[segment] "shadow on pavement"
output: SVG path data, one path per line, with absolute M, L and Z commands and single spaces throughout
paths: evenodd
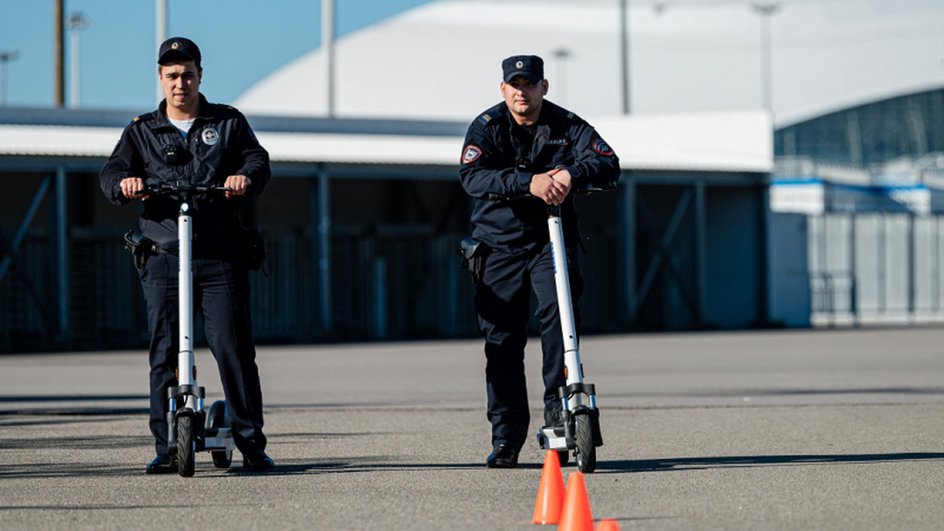
M 944 453 L 890 453 L 888 454 L 845 454 L 827 455 L 821 454 L 799 455 L 693 457 L 645 460 L 603 461 L 597 463 L 597 473 L 646 472 L 699 470 L 725 468 L 741 468 L 766 466 L 845 464 L 938 460 L 944 459 Z
M 108 416 L 96 417 L 92 415 L 72 415 L 54 416 L 50 415 L 26 416 L 17 416 L 17 415 L 5 417 L 0 414 L 0 428 L 62 425 L 88 423 L 97 423 L 120 422 L 128 419 L 114 416 Z
M 746 398 L 808 398 L 858 396 L 862 395 L 915 397 L 920 396 L 939 396 L 944 395 L 944 388 L 938 387 L 900 387 L 878 388 L 864 388 L 793 389 L 789 388 L 738 388 L 698 391 L 669 389 L 660 391 L 634 392 L 607 392 L 606 396 L 610 399 L 620 398 L 629 399 L 649 398 L 724 399 L 742 400 Z M 743 403 L 744 407 L 757 406 L 753 403 Z M 787 404 L 765 404 L 769 406 L 779 407 Z M 625 409 L 621 407 L 608 406 L 607 409 Z
M 397 472 L 408 471 L 453 470 L 486 470 L 485 462 L 465 463 L 414 463 L 394 462 L 395 458 L 384 456 L 374 456 L 341 460 L 329 460 L 325 461 L 293 459 L 289 460 L 277 460 L 276 468 L 263 473 L 267 476 L 276 475 L 297 475 L 331 473 Z M 226 473 L 230 475 L 255 475 L 260 473 L 246 470 L 240 467 L 234 456 L 234 466 Z M 541 464 L 519 464 L 518 469 L 541 469 Z
M 94 395 L 0 395 L 0 403 L 19 403 L 42 402 L 74 402 L 97 401 L 124 401 L 145 400 L 149 399 L 147 395 L 130 395 L 126 394 L 120 395 L 114 395 L 96 394 Z
M 126 448 L 148 446 L 154 440 L 149 436 L 119 435 L 113 434 L 106 437 L 101 435 L 87 436 L 54 437 L 46 438 L 37 437 L 25 438 L 0 438 L 0 449 L 6 450 L 13 449 L 27 449 L 42 450 L 46 449 L 61 450 L 86 450 Z
M 0 417 L 5 417 L 23 415 L 126 415 L 147 413 L 147 408 L 139 404 L 147 404 L 148 397 L 144 395 L 118 394 L 59 395 L 0 395 Z M 126 405 L 116 405 L 121 402 Z
M 61 462 L 59 463 L 35 463 L 6 465 L 0 463 L 0 479 L 9 478 L 46 478 L 69 477 L 116 477 L 132 475 L 144 475 L 144 464 L 137 466 L 126 466 L 104 465 L 100 463 L 89 463 Z
M 141 509 L 153 509 L 202 508 L 206 507 L 207 503 L 193 504 L 184 504 L 176 502 L 172 504 L 148 505 L 61 505 L 28 505 L 8 506 L 0 505 L 0 511 L 8 510 L 54 511 L 58 510 L 70 512 L 73 511 L 97 511 L 106 510 L 123 511 Z

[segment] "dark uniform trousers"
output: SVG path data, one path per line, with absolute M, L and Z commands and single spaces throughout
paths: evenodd
M 265 448 L 266 440 L 262 432 L 263 421 L 261 388 L 251 331 L 248 271 L 242 263 L 217 259 L 193 258 L 194 307 L 202 314 L 206 339 L 218 365 L 223 389 L 227 402 L 235 445 L 243 452 Z M 178 362 L 178 257 L 171 254 L 159 254 L 150 257 L 140 276 L 147 307 L 150 336 L 150 428 L 155 437 L 156 452 L 160 455 L 168 454 L 166 413 L 168 406 L 165 389 L 176 384 L 175 370 Z
M 495 249 L 487 256 L 482 281 L 476 285 L 475 299 L 479 328 L 485 339 L 487 402 L 487 415 L 492 427 L 492 444 L 506 443 L 520 450 L 526 440 L 530 420 L 524 366 L 524 357 L 532 288 L 537 300 L 536 315 L 540 323 L 543 357 L 544 407 L 559 407 L 558 388 L 564 384 L 563 338 L 557 301 L 551 245 L 535 245 L 526 252 L 505 252 Z M 568 260 L 568 266 L 575 317 L 579 324 L 577 305 L 583 283 L 575 260 Z M 567 256 L 575 256 L 571 251 Z

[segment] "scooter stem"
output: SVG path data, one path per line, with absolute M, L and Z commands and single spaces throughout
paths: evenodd
M 191 207 L 187 201 L 183 201 L 180 205 L 178 221 L 178 247 L 179 259 L 178 276 L 179 326 L 178 385 L 197 385 L 196 378 L 193 372 L 194 363 L 193 342 L 193 291 L 192 258 L 192 218 L 189 212 Z
M 567 370 L 566 385 L 583 382 L 582 368 L 580 362 L 568 270 L 567 263 L 567 252 L 564 242 L 563 229 L 560 214 L 560 206 L 548 208 L 548 224 L 553 262 L 556 289 L 563 341 L 565 366 Z

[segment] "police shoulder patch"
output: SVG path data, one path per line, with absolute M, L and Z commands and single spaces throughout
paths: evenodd
M 475 161 L 482 155 L 482 151 L 479 147 L 472 144 L 468 144 L 465 148 L 462 155 L 462 164 L 468 164 Z
M 595 152 L 600 155 L 609 157 L 615 154 L 608 144 L 601 139 L 597 139 L 591 146 L 591 149 Z

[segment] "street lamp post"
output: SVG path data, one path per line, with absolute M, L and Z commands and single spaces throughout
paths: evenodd
M 335 4 L 336 0 L 322 0 L 321 25 L 322 37 L 322 48 L 325 61 L 325 70 L 324 74 L 325 82 L 326 114 L 328 118 L 334 118 L 336 109 L 335 94 L 335 33 L 336 29 Z
M 772 113 L 772 105 L 771 68 L 772 58 L 771 35 L 771 17 L 778 12 L 781 6 L 779 2 L 767 0 L 753 2 L 751 5 L 752 9 L 761 16 L 761 93 L 762 107 Z
M 567 80 L 565 70 L 565 62 L 572 55 L 569 49 L 563 47 L 554 50 L 552 54 L 555 60 L 557 83 L 558 88 L 557 92 L 559 95 L 559 101 L 561 105 L 566 105 L 566 86 Z
M 629 55 L 630 53 L 629 24 L 628 20 L 629 12 L 628 0 L 620 0 L 620 7 L 619 11 L 620 23 L 620 46 L 622 102 L 622 114 L 627 115 L 630 113 L 630 74 Z
M 156 24 L 155 28 L 156 40 L 155 53 L 159 50 L 161 45 L 168 37 L 168 13 L 167 0 L 155 0 L 155 18 Z M 164 99 L 163 90 L 160 84 L 160 80 L 156 79 L 156 100 L 158 104 Z
M 0 50 L 0 107 L 5 106 L 6 104 L 7 83 L 6 68 L 7 63 L 16 60 L 18 57 L 18 51 L 14 50 Z
M 65 22 L 66 29 L 70 32 L 70 108 L 78 108 L 80 99 L 80 45 L 79 32 L 88 26 L 88 20 L 80 13 L 72 13 Z

